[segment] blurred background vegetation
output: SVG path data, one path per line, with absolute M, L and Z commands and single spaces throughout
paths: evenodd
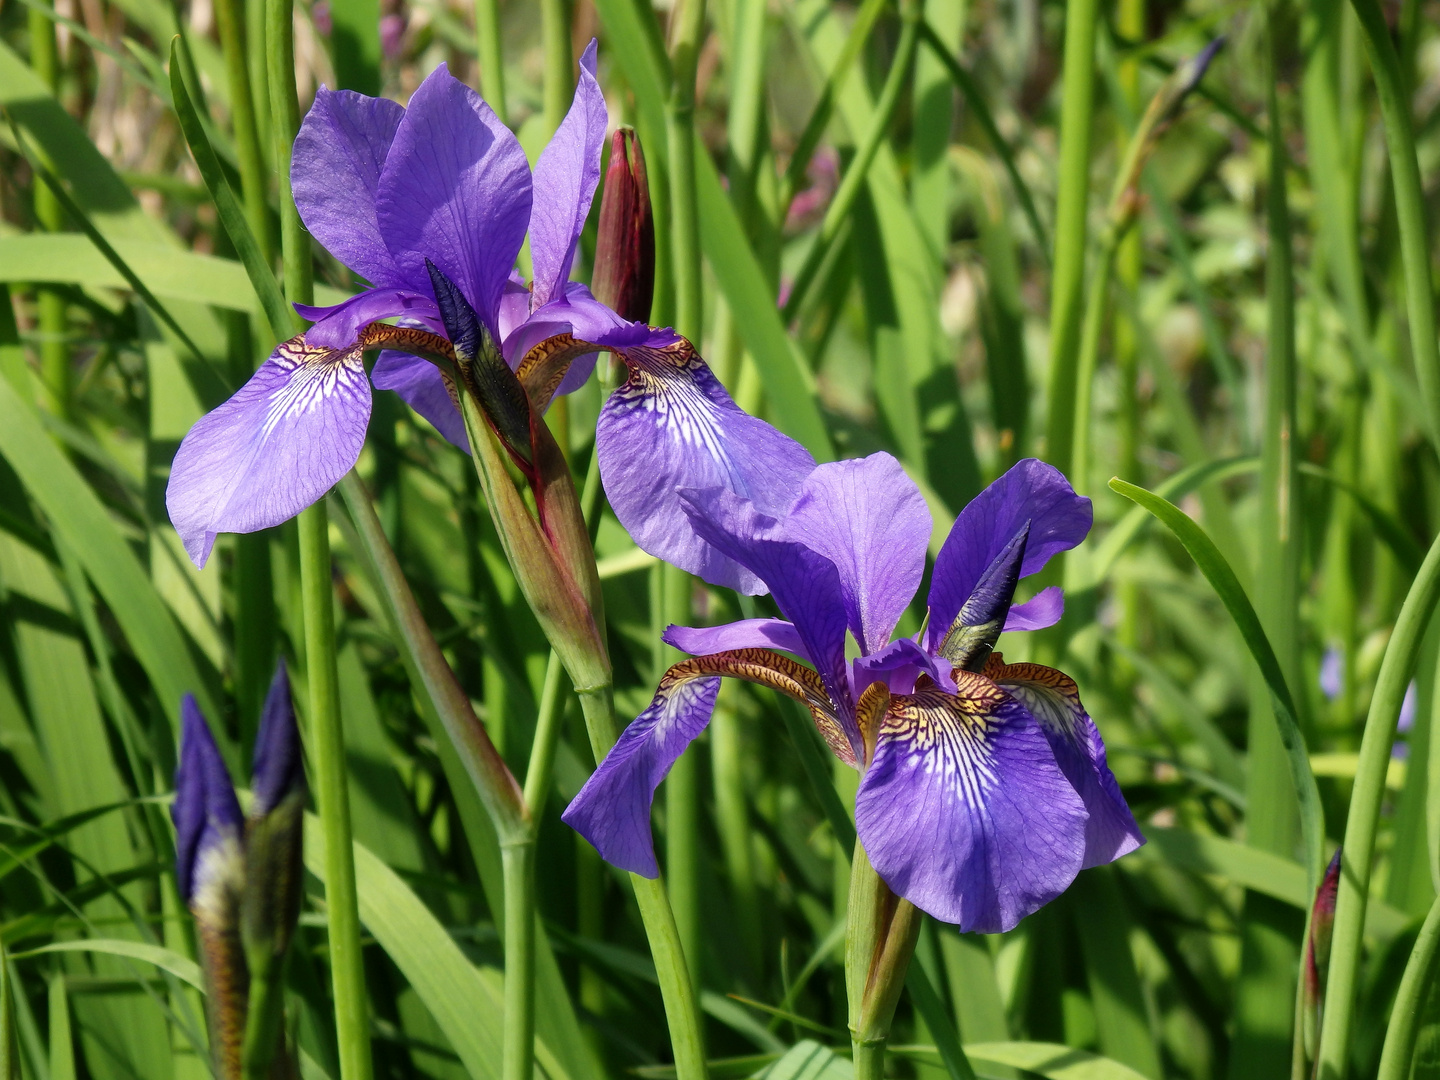
M 1256 600 L 1299 709 L 1333 842 L 1343 836 L 1363 720 L 1401 601 L 1440 522 L 1440 467 L 1410 349 L 1399 229 L 1378 105 L 1355 13 L 1338 1 L 1116 0 L 1099 10 L 1088 159 L 1091 250 L 1106 233 L 1105 202 L 1133 126 L 1165 74 L 1221 32 L 1229 42 L 1149 160 L 1136 226 L 1114 251 L 1113 274 L 1082 276 L 1099 318 L 1084 454 L 1064 450 L 1076 488 L 1095 499 L 1096 534 L 1064 567 L 1069 612 L 1059 632 L 1001 641 L 1008 660 L 1045 655 L 1075 676 L 1150 844 L 1115 866 L 1086 872 L 1070 892 L 1007 934 L 983 938 L 928 924 L 917 952 L 968 1045 L 1045 1041 L 1094 1052 L 1150 1078 L 1285 1075 L 1307 890 L 1289 778 L 1250 657 L 1215 593 L 1167 532 L 1146 528 L 1104 483 L 1112 475 L 1164 492 L 1204 525 Z M 188 919 L 175 896 L 169 815 L 180 694 L 195 691 L 241 777 L 276 656 L 305 684 L 294 523 L 252 540 L 223 539 L 204 573 L 190 566 L 163 510 L 167 466 L 188 426 L 242 382 L 270 349 L 269 332 L 176 121 L 166 67 L 174 34 L 189 46 L 212 140 L 268 251 L 279 243 L 260 0 L 3 0 L 0 4 L 0 811 L 0 922 L 26 1079 L 175 1080 L 208 1074 Z M 698 68 L 699 214 L 706 265 L 703 352 L 739 402 L 831 457 L 891 450 L 927 491 L 940 539 L 964 502 L 1020 456 L 1055 457 L 1056 419 L 1075 404 L 1054 370 L 1079 347 L 1052 334 L 1052 275 L 1059 168 L 1065 9 L 1057 0 L 926 0 L 929 40 L 908 60 L 854 202 L 826 216 L 895 68 L 902 20 L 884 1 L 713 0 Z M 500 875 L 495 834 L 449 743 L 418 706 L 344 510 L 332 511 L 342 699 L 359 870 L 378 1076 L 498 1077 Z M 801 717 L 771 693 L 727 684 L 714 724 L 687 756 L 700 780 L 695 953 L 715 1077 L 751 1075 L 801 1039 L 846 1046 L 842 958 L 846 867 L 825 814 L 828 769 Z M 507 568 L 468 463 L 390 393 L 379 393 L 361 470 L 432 630 L 514 772 L 525 767 L 548 649 Z M 557 819 L 595 763 L 572 701 L 540 843 L 539 1065 L 551 1080 L 665 1074 L 668 1051 L 655 977 L 628 885 Z M 480 69 L 474 8 L 443 0 L 303 0 L 293 11 L 302 109 L 319 83 L 404 99 L 442 61 L 501 110 L 534 159 L 553 128 L 540 4 L 503 0 L 497 9 L 499 66 Z M 1388 770 L 1352 1055 L 1354 1076 L 1375 1075 L 1391 1000 L 1435 889 L 1440 803 L 1431 733 L 1440 635 L 1426 638 Z M 638 127 L 653 175 L 665 175 L 662 43 L 670 11 L 624 0 L 568 0 L 571 56 L 595 36 L 612 121 Z M 597 543 L 622 715 L 641 710 L 665 664 L 652 564 L 607 513 Z M 1440 7 L 1406 0 L 1382 8 L 1397 47 L 1432 221 L 1440 158 Z M 320 881 L 314 876 L 290 972 L 290 1017 L 306 1077 L 337 1074 Z M 552 417 L 584 477 L 601 393 L 594 380 Z M 901 1003 L 894 1074 L 944 1078 L 924 1023 Z M 699 586 L 691 601 L 697 623 L 766 613 L 770 604 Z M 232 50 L 256 92 L 238 111 L 222 45 L 248 32 L 252 47 Z M 315 248 L 322 303 L 353 288 L 346 269 Z M 1432 1000 L 1414 1075 L 1440 1071 L 1440 1028 Z M 1290 477 L 1294 515 L 1277 524 L 1264 496 Z M 982 1075 L 1022 1075 L 998 1049 L 972 1055 Z M 674 321 L 663 256 L 653 323 Z M 68 209 L 37 178 L 38 161 L 65 181 Z M 1281 420 L 1294 467 L 1272 469 Z M 1277 243 L 1293 251 L 1293 282 L 1275 273 Z M 575 274 L 588 277 L 593 220 Z M 1288 319 L 1296 366 L 1281 363 Z

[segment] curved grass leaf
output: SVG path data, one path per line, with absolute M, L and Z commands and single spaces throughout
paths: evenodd
M 1037 1042 L 976 1043 L 967 1047 L 968 1053 L 977 1060 L 1023 1069 L 1051 1080 L 1145 1080 L 1144 1075 L 1125 1065 L 1111 1059 L 1062 1045 Z
M 141 942 L 113 939 L 85 939 L 81 940 L 57 942 L 46 946 L 11 954 L 15 960 L 44 954 L 62 952 L 91 952 L 137 960 L 151 964 L 203 992 L 205 988 L 200 968 L 197 963 L 167 948 Z
M 244 213 L 222 169 L 185 82 L 180 54 L 181 42 L 178 36 L 172 43 L 170 58 L 170 83 L 177 116 L 193 157 L 215 204 L 221 222 L 231 240 L 261 303 L 261 307 L 277 339 L 290 338 L 297 325 L 296 317 L 284 299 L 273 271 L 268 267 L 246 220 Z
M 951 1080 L 975 1080 L 975 1073 L 963 1047 L 952 1019 L 920 963 L 913 959 L 906 974 L 906 987 L 916 1009 L 923 1018 L 934 1039 L 939 1057 Z
M 1309 462 L 1301 462 L 1298 466 L 1299 472 L 1325 481 L 1352 498 L 1366 514 L 1378 536 L 1391 550 L 1407 571 L 1412 575 L 1418 571 L 1424 559 L 1425 552 L 1402 523 L 1357 487 L 1327 469 Z
M 1299 805 L 1307 878 L 1307 893 L 1312 892 L 1322 866 L 1324 817 L 1317 788 L 1292 697 L 1275 654 L 1256 613 L 1231 567 L 1203 529 L 1172 503 L 1147 490 L 1114 478 L 1108 486 L 1156 516 L 1177 537 L 1220 597 L 1255 660 L 1270 692 L 1279 735 L 1285 749 Z

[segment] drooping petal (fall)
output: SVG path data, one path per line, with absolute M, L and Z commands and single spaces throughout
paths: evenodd
M 796 634 L 824 683 L 857 758 L 860 754 L 858 732 L 855 727 L 844 653 L 847 624 L 838 571 L 829 560 L 804 545 L 789 539 L 782 524 L 759 510 L 753 503 L 726 490 L 713 489 L 699 492 L 681 491 L 680 498 L 698 536 L 767 585 L 780 609 L 794 626 Z
M 195 423 L 182 442 L 174 459 L 166 495 L 168 514 L 195 565 L 204 567 L 218 532 L 247 533 L 282 523 L 317 501 L 353 467 L 362 449 L 371 410 L 370 389 L 364 373 L 361 349 L 333 350 L 308 346 L 298 338 L 282 343 L 237 394 Z
M 664 631 L 663 640 L 673 647 L 693 655 L 702 655 L 737 649 L 768 648 L 789 652 L 810 660 L 795 625 L 783 619 L 757 618 L 738 621 L 714 627 L 699 628 L 671 625 Z
M 926 646 L 934 651 L 979 580 L 999 552 L 1008 545 L 1028 520 L 1030 527 L 1025 556 L 1020 571 L 1021 578 L 1038 572 L 1054 554 L 1078 545 L 1088 533 L 1092 522 L 1091 500 L 1076 494 L 1062 473 L 1041 461 L 1030 459 L 1019 462 L 976 497 L 960 513 L 937 558 L 931 584 Z
M 766 591 L 760 579 L 698 535 L 675 494 L 682 489 L 721 489 L 751 500 L 759 512 L 779 516 L 787 511 L 816 463 L 803 447 L 768 424 L 741 411 L 694 350 L 683 340 L 665 348 L 613 345 L 622 351 L 630 376 L 604 403 L 597 426 L 597 452 L 606 494 L 621 523 L 641 548 L 715 584 L 753 595 Z
M 895 458 L 882 452 L 863 459 L 821 464 L 803 480 L 799 496 L 785 521 L 786 534 L 829 559 L 838 570 L 851 630 L 864 654 L 876 651 L 887 643 L 898 620 L 913 599 L 920 582 L 932 526 L 930 513 L 920 492 Z
M 1038 722 L 1054 753 L 1056 761 L 1084 803 L 1089 815 L 1085 830 L 1084 868 L 1106 864 L 1141 846 L 1145 840 L 1108 766 L 1103 741 L 1095 724 L 1083 708 L 1075 682 L 1058 670 L 1033 663 L 1006 665 L 999 653 L 990 656 L 984 674 L 1021 703 Z
M 606 101 L 595 77 L 597 43 L 593 39 L 579 61 L 579 77 L 571 108 L 539 158 L 534 171 L 534 199 L 529 225 L 533 271 L 532 306 L 538 307 L 562 296 L 569 277 L 576 245 L 586 220 L 600 176 L 601 157 L 608 121 Z
M 176 871 L 178 891 L 187 904 L 206 903 L 205 890 L 218 885 L 231 884 L 238 868 L 239 842 L 244 819 L 229 775 L 205 719 L 192 695 L 187 694 L 182 703 L 180 759 L 175 778 L 176 795 L 170 811 L 176 830 Z
M 427 258 L 456 283 L 498 341 L 497 315 L 501 294 L 525 236 L 531 209 L 531 176 L 521 145 L 477 93 L 452 77 L 443 63 L 416 90 L 397 130 L 377 187 L 376 210 L 380 230 L 407 285 L 423 293 L 431 293 Z
M 1011 606 L 1007 614 L 1004 630 L 1008 632 L 1019 631 L 1030 631 L 1044 629 L 1057 623 L 1064 614 L 1064 591 L 1058 586 L 1049 586 L 1038 593 L 1028 601 Z
M 391 287 L 404 282 L 381 233 L 374 205 L 382 169 L 405 110 L 398 103 L 345 90 L 332 91 L 321 85 L 296 137 L 291 160 L 291 182 L 295 203 L 308 231 L 333 255 L 376 287 Z
M 956 672 L 957 694 L 948 694 L 933 686 L 893 700 L 882 721 L 871 763 L 862 777 L 856 804 L 857 833 L 874 868 L 893 891 L 942 921 L 958 924 L 962 931 L 1002 932 L 1064 891 L 1083 865 L 1086 813 L 1079 796 L 1061 771 L 1043 733 L 1026 710 L 987 679 L 968 672 Z
M 821 680 L 814 671 L 785 656 L 765 649 L 746 649 L 698 657 L 674 665 L 662 679 L 650 706 L 625 731 L 561 816 L 563 821 L 582 835 L 613 865 L 652 878 L 658 874 L 650 825 L 650 812 L 655 792 L 677 758 L 709 723 L 722 675 L 770 687 L 807 705 L 827 743 L 842 757 L 849 752 L 849 742 L 841 730 Z
M 432 362 L 395 350 L 384 350 L 380 354 L 371 373 L 371 381 L 377 389 L 394 391 L 413 409 L 431 423 L 442 436 L 454 445 L 469 453 L 470 446 L 463 420 L 440 371 Z

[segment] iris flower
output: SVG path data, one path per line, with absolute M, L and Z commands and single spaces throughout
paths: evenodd
M 544 389 L 545 400 L 583 384 L 599 348 L 612 349 L 626 362 L 630 377 L 606 402 L 596 431 L 602 478 L 617 516 L 646 550 L 696 572 L 722 570 L 728 562 L 694 534 L 674 494 L 679 488 L 717 486 L 743 493 L 763 486 L 791 498 L 815 462 L 800 447 L 738 408 L 688 342 L 672 331 L 623 320 L 569 279 L 577 243 L 598 183 L 608 115 L 595 75 L 595 44 L 585 51 L 573 105 L 531 173 L 520 144 L 480 97 L 439 66 L 404 106 L 349 91 L 320 90 L 296 140 L 290 173 L 296 204 L 310 233 L 370 286 L 334 308 L 299 308 L 315 325 L 279 346 L 243 388 L 191 428 L 176 454 L 166 497 L 170 517 L 197 566 L 204 564 L 220 532 L 250 532 L 281 523 L 315 502 L 357 462 L 372 409 L 363 352 L 384 348 L 371 376 L 376 387 L 394 389 L 454 443 L 467 446 L 454 386 L 432 360 L 447 342 L 433 281 L 452 282 L 481 322 L 487 342 L 524 376 L 526 359 L 544 342 L 569 342 Z M 512 271 L 528 230 L 535 278 L 527 287 Z M 743 584 L 744 572 L 731 566 L 731 579 Z
M 834 755 L 861 772 L 855 815 L 858 836 L 875 869 L 893 891 L 938 918 L 969 931 L 1004 931 L 1063 891 L 1082 868 L 1108 863 L 1144 842 L 1107 763 L 1102 739 L 1068 675 L 1034 663 L 1008 664 L 992 649 L 1001 631 L 1039 629 L 1057 621 L 1063 608 L 1059 588 L 1044 589 L 1026 604 L 1013 604 L 1016 583 L 1083 539 L 1091 526 L 1091 507 L 1054 468 L 1034 460 L 1020 462 L 963 509 L 939 553 L 933 570 L 925 629 L 915 638 L 890 638 L 920 584 L 932 525 L 925 501 L 894 458 L 885 454 L 819 466 L 808 475 L 786 511 L 777 513 L 729 491 L 714 489 L 679 493 L 696 533 L 769 589 L 786 619 L 753 619 L 706 629 L 671 626 L 664 640 L 694 656 L 667 671 L 650 706 L 629 726 L 563 816 L 614 865 L 651 877 L 658 873 L 650 828 L 652 796 L 673 763 L 710 720 L 722 675 L 768 686 L 805 704 Z M 847 662 L 847 632 L 860 654 Z

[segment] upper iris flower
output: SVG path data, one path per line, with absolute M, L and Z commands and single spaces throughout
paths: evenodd
M 914 639 L 890 637 L 921 581 L 932 519 L 918 490 L 890 455 L 821 465 L 806 477 L 788 509 L 777 516 L 726 490 L 681 492 L 695 532 L 769 588 L 786 619 L 753 619 L 713 628 L 669 627 L 665 641 L 696 656 L 668 670 L 650 706 L 629 726 L 563 816 L 613 864 L 648 876 L 658 873 L 648 818 L 654 791 L 678 756 L 709 722 L 722 675 L 769 686 L 806 704 L 835 756 L 862 771 L 855 811 L 858 837 L 877 872 L 896 894 L 965 931 L 1003 932 L 1064 890 L 1082 868 L 1107 863 L 1144 842 L 1107 763 L 1103 743 L 1069 676 L 1045 666 L 1007 663 L 992 648 L 1002 630 L 1038 629 L 1056 622 L 1063 608 L 1058 588 L 1045 589 L 1026 604 L 1012 604 L 1017 582 L 1087 536 L 1092 510 L 1055 469 L 1032 459 L 1017 464 L 962 510 L 935 562 L 925 630 Z M 846 662 L 847 630 L 861 654 Z
M 384 348 L 372 375 L 376 387 L 394 389 L 454 443 L 467 446 L 454 386 L 433 360 L 454 361 L 433 283 L 440 279 L 461 293 L 490 343 L 526 381 L 526 358 L 560 334 L 569 345 L 525 385 L 533 398 L 575 388 L 588 376 L 597 347 L 615 350 L 629 367 L 629 378 L 604 406 L 597 434 L 602 476 L 616 514 L 645 550 L 697 572 L 722 569 L 727 562 L 694 534 L 674 495 L 679 488 L 715 486 L 746 493 L 763 477 L 789 498 L 815 463 L 799 446 L 738 409 L 687 341 L 672 332 L 622 319 L 569 279 L 577 242 L 597 186 L 607 118 L 592 45 L 586 51 L 572 108 L 531 172 L 518 141 L 479 96 L 439 66 L 404 106 L 348 91 L 320 90 L 295 142 L 291 173 L 295 201 L 307 228 L 327 249 L 369 283 L 369 288 L 333 308 L 299 308 L 316 325 L 279 346 L 244 387 L 191 428 L 176 454 L 167 493 L 169 515 L 193 561 L 203 566 L 219 532 L 250 532 L 283 522 L 320 498 L 356 463 L 372 407 L 362 353 Z M 512 272 L 528 230 L 535 278 L 527 289 Z M 743 571 L 731 566 L 730 577 L 742 585 Z

